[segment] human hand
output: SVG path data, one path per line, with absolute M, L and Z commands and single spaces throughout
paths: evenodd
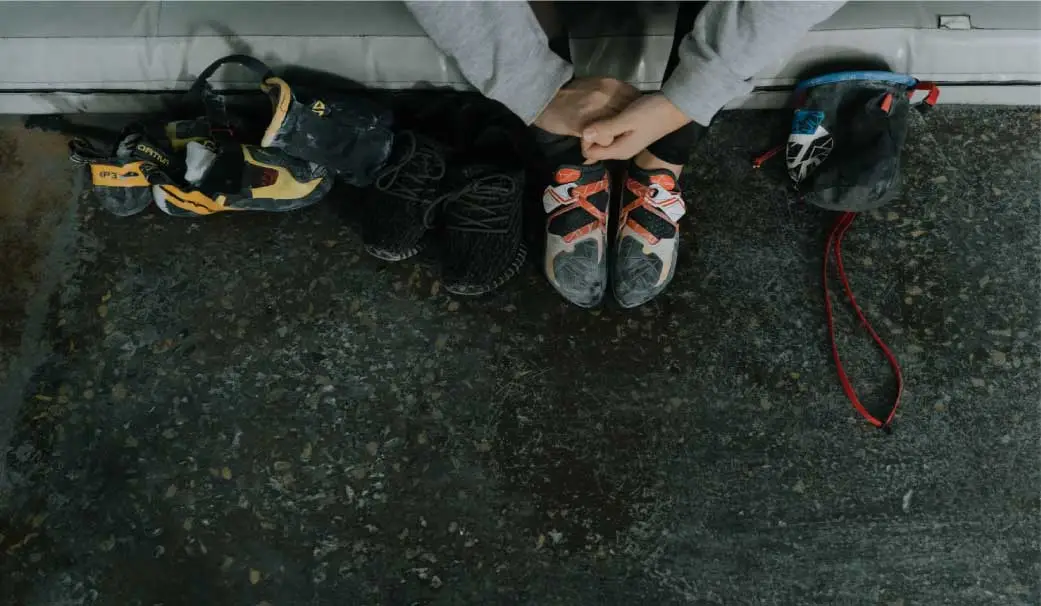
M 640 97 L 619 113 L 588 125 L 582 132 L 582 151 L 588 163 L 609 159 L 626 160 L 631 158 L 665 135 L 674 131 L 692 121 L 663 95 L 657 93 Z
M 561 88 L 556 94 L 553 99 L 534 122 L 535 126 L 554 134 L 581 137 L 584 128 L 591 123 L 613 116 L 627 107 L 640 96 L 640 92 L 630 84 L 613 78 L 587 77 L 576 78 Z

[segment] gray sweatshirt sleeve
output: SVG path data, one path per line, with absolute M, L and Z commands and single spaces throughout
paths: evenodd
M 806 32 L 841 8 L 844 2 L 728 1 L 710 1 L 700 12 L 690 33 L 679 46 L 679 64 L 661 90 L 665 96 L 689 117 L 699 124 L 708 125 L 712 118 L 728 101 L 752 91 L 749 79 L 773 61 L 786 57 L 796 46 Z
M 534 121 L 561 87 L 573 77 L 573 67 L 550 50 L 546 36 L 527 1 L 492 2 L 406 1 L 409 10 L 438 47 L 455 61 L 468 81 L 484 95 L 502 103 L 528 124 Z

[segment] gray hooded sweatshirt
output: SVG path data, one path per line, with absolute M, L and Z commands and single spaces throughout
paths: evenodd
M 844 2 L 787 2 L 721 0 L 710 2 L 700 11 L 692 30 L 679 46 L 679 65 L 662 88 L 663 94 L 692 120 L 706 126 L 727 102 L 752 90 L 749 79 L 770 63 L 786 56 L 812 26 L 826 19 L 842 6 Z M 502 103 L 528 124 L 534 121 L 561 87 L 573 77 L 573 67 L 549 49 L 546 35 L 526 1 L 490 2 L 407 1 L 409 9 L 437 46 L 455 61 L 468 81 L 483 94 Z

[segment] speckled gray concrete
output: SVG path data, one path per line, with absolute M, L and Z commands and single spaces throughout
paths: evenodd
M 856 292 L 904 364 L 908 392 L 892 436 L 858 421 L 836 381 L 826 342 L 818 271 L 828 214 L 794 206 L 769 172 L 753 173 L 747 158 L 770 145 L 777 114 L 726 115 L 693 161 L 679 270 L 667 294 L 641 309 L 585 311 L 564 304 L 532 267 L 495 296 L 478 300 L 453 299 L 440 288 L 431 258 L 389 266 L 368 258 L 332 203 L 294 214 L 180 221 L 158 214 L 118 220 L 72 199 L 49 212 L 70 218 L 77 240 L 52 254 L 67 262 L 31 279 L 53 281 L 49 316 L 17 320 L 48 338 L 51 354 L 32 361 L 5 339 L 5 359 L 12 368 L 30 366 L 0 489 L 0 604 L 46 605 L 589 604 L 1036 604 L 1039 600 L 1039 307 L 1041 124 L 1037 110 L 941 108 L 916 127 L 908 152 L 906 200 L 858 220 L 844 247 Z M 882 403 L 893 388 L 884 363 L 845 314 L 843 346 L 864 400 Z M 4 130 L 0 138 L 18 146 L 38 136 Z M 7 165 L 5 180 L 28 178 Z

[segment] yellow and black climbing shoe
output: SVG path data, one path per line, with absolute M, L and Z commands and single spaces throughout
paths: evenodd
M 325 167 L 289 156 L 279 150 L 267 149 L 249 145 L 223 146 L 218 154 L 212 154 L 210 164 L 199 166 L 189 160 L 188 173 L 196 173 L 195 182 L 174 182 L 161 172 L 153 169 L 147 176 L 154 184 L 153 193 L 156 204 L 164 212 L 173 216 L 201 216 L 230 211 L 250 211 L 283 212 L 299 209 L 319 202 L 330 190 L 333 180 Z M 198 143 L 189 143 L 187 149 L 190 157 Z
M 244 66 L 260 76 L 262 90 L 270 97 L 273 107 L 273 117 L 260 142 L 262 147 L 280 149 L 290 156 L 325 166 L 349 184 L 361 187 L 371 184 L 389 157 L 393 145 L 392 112 L 361 96 L 319 91 L 291 85 L 273 73 L 268 66 L 254 58 L 243 55 L 232 55 L 215 61 L 199 75 L 192 92 L 204 99 L 214 97 L 207 81 L 221 65 L 234 64 Z
M 169 142 L 160 136 L 153 136 L 143 127 L 133 125 L 126 129 L 116 148 L 116 154 L 117 158 L 139 161 L 146 163 L 153 164 L 165 173 L 180 175 L 184 173 L 185 168 L 183 156 L 174 152 Z
M 292 88 L 280 78 L 270 77 L 265 80 L 264 89 L 272 99 L 275 115 L 261 142 L 262 146 L 282 149 L 291 155 L 327 166 L 347 182 L 356 186 L 370 185 L 390 154 L 393 141 L 390 112 L 363 98 L 321 94 L 298 88 Z
M 154 168 L 150 163 L 137 158 L 119 157 L 115 154 L 103 154 L 96 150 L 90 143 L 83 139 L 73 139 L 69 145 L 72 162 L 89 166 L 92 191 L 101 207 L 118 216 L 131 216 L 144 210 L 152 201 L 151 186 L 144 171 Z

